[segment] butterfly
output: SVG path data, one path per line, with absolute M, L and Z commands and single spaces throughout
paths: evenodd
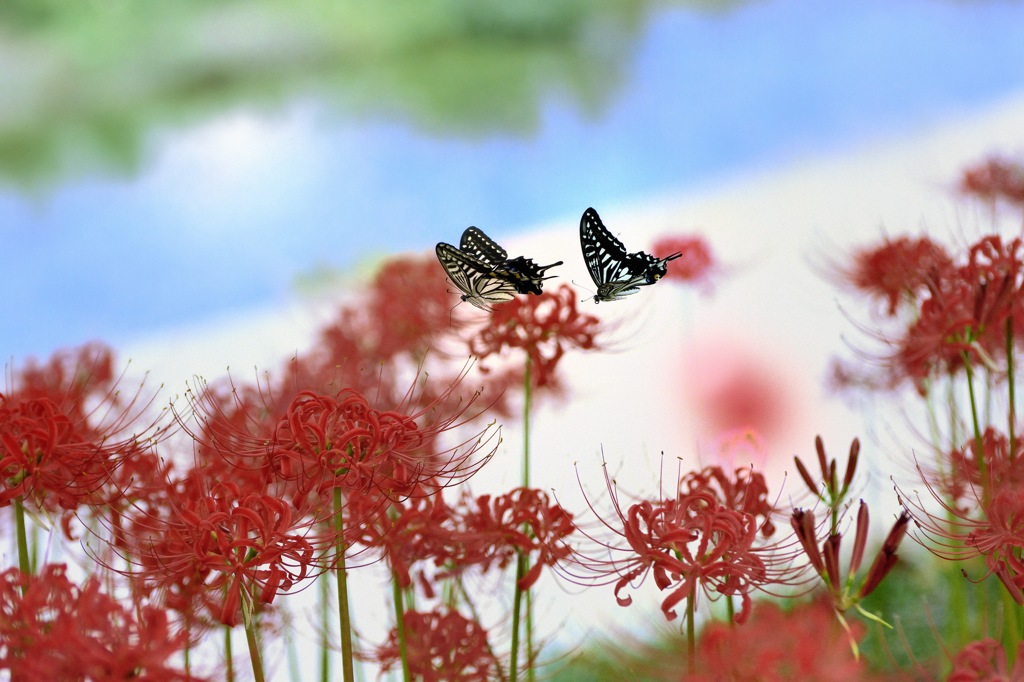
M 653 284 L 667 274 L 667 262 L 681 257 L 682 253 L 676 253 L 664 258 L 657 258 L 642 251 L 629 254 L 621 242 L 607 230 L 594 208 L 588 208 L 583 214 L 580 224 L 580 239 L 584 260 L 597 289 L 594 299 L 595 303 L 620 300 L 639 291 L 639 287 Z
M 531 259 L 520 256 L 509 260 L 506 250 L 491 239 L 479 228 L 470 226 L 463 232 L 460 242 L 460 251 L 493 268 L 493 273 L 514 283 L 517 293 L 541 295 L 542 291 L 542 282 L 555 276 L 543 276 L 546 271 L 558 265 L 562 265 L 563 261 L 540 267 Z
M 461 300 L 488 312 L 492 311 L 491 304 L 511 301 L 518 291 L 515 281 L 495 271 L 493 267 L 447 243 L 439 242 L 435 249 L 438 259 L 450 280 L 463 292 Z

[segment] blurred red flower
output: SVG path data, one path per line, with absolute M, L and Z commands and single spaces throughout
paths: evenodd
M 487 682 L 501 678 L 499 664 L 488 643 L 486 630 L 477 622 L 466 618 L 457 612 L 445 609 L 428 612 L 407 611 L 403 616 L 407 659 L 412 677 L 423 682 Z M 397 630 L 392 630 L 386 642 L 379 647 L 372 658 L 380 663 L 384 673 L 400 665 L 401 655 Z
M 678 253 L 682 256 L 677 258 L 668 269 L 665 280 L 696 284 L 709 282 L 718 270 L 718 264 L 707 241 L 702 236 L 672 235 L 662 237 L 655 241 L 651 249 L 652 253 Z
M 734 627 L 727 623 L 713 622 L 703 631 L 697 643 L 696 670 L 679 678 L 688 682 L 708 682 L 726 680 L 738 682 L 788 682 L 792 680 L 814 680 L 818 682 L 853 682 L 872 679 L 863 661 L 856 658 L 850 645 L 850 636 L 856 641 L 864 636 L 864 628 L 856 622 L 850 635 L 841 627 L 827 603 L 813 602 L 785 611 L 774 603 L 760 602 L 754 606 L 750 620 L 742 627 Z
M 0 574 L 0 669 L 7 670 L 15 680 L 88 680 L 95 682 L 134 680 L 153 682 L 175 682 L 197 679 L 170 665 L 169 661 L 187 646 L 186 632 L 172 632 L 165 610 L 147 604 L 127 604 L 101 591 L 100 580 L 91 577 L 80 587 L 68 580 L 64 565 L 46 565 L 37 576 L 26 576 L 12 568 Z
M 993 156 L 963 170 L 959 184 L 959 190 L 966 195 L 994 202 L 1001 199 L 1017 207 L 1024 207 L 1024 164 L 1014 161 Z

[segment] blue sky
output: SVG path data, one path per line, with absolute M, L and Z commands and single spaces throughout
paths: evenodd
M 41 200 L 0 192 L 0 234 L 4 243 L 3 272 L 11 293 L 0 304 L 0 353 L 16 360 L 97 338 L 116 344 L 133 337 L 285 298 L 296 276 L 319 266 L 345 268 L 382 252 L 430 249 L 437 240 L 451 240 L 471 223 L 499 238 L 533 222 L 577 218 L 581 210 L 714 183 L 750 168 L 769 168 L 793 159 L 852 148 L 878 135 L 906 134 L 1024 90 L 1024 4 L 1005 2 L 822 2 L 789 0 L 760 2 L 723 14 L 696 14 L 676 9 L 657 14 L 627 61 L 626 78 L 616 91 L 613 105 L 596 118 L 583 117 L 575 107 L 555 100 L 545 106 L 540 129 L 532 137 L 498 136 L 470 141 L 431 137 L 399 123 L 345 122 L 304 100 L 275 115 L 235 110 L 194 128 L 154 135 L 150 164 L 134 179 L 92 179 L 65 186 Z

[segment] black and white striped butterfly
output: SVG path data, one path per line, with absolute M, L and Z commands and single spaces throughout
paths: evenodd
M 620 300 L 639 291 L 639 287 L 653 284 L 667 274 L 667 262 L 681 257 L 682 253 L 676 253 L 664 258 L 657 258 L 644 252 L 628 253 L 622 243 L 607 230 L 594 208 L 588 208 L 583 214 L 580 224 L 580 239 L 584 260 L 597 289 L 594 299 L 595 303 Z
M 447 243 L 441 242 L 436 245 L 436 254 L 448 277 L 462 292 L 461 300 L 483 310 L 492 311 L 491 304 L 511 301 L 518 291 L 514 280 L 494 271 L 493 267 Z
M 495 274 L 512 282 L 518 293 L 541 295 L 543 282 L 555 276 L 544 276 L 546 271 L 563 263 L 562 261 L 543 266 L 538 265 L 531 259 L 521 256 L 509 260 L 506 250 L 491 239 L 479 228 L 470 226 L 463 233 L 460 242 L 460 251 L 493 268 Z

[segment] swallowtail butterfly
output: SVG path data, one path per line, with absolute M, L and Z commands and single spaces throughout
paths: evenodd
M 653 284 L 667 273 L 667 262 L 680 257 L 682 253 L 676 253 L 664 258 L 657 258 L 644 252 L 628 253 L 622 243 L 607 230 L 594 208 L 588 208 L 583 214 L 580 224 L 580 239 L 584 260 L 597 289 L 594 299 L 596 304 L 605 301 L 615 301 L 639 291 L 639 287 Z

